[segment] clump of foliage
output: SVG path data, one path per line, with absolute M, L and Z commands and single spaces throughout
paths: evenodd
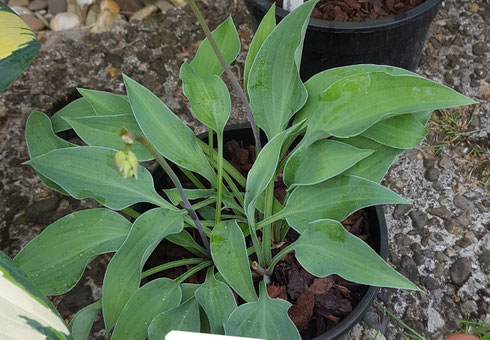
M 217 150 L 197 139 L 189 128 L 156 96 L 128 76 L 124 76 L 127 96 L 83 89 L 79 90 L 83 97 L 73 102 L 50 118 L 41 112 L 33 112 L 27 121 L 26 136 L 31 158 L 27 163 L 34 168 L 46 186 L 77 199 L 93 198 L 105 207 L 72 213 L 55 222 L 22 249 L 12 262 L 2 256 L 5 272 L 13 277 L 15 272 L 38 289 L 37 298 L 45 304 L 46 296 L 66 293 L 78 282 L 87 264 L 99 254 L 115 252 L 105 273 L 101 300 L 81 309 L 67 328 L 51 319 L 34 319 L 38 329 L 63 337 L 86 338 L 96 315 L 102 309 L 106 330 L 115 339 L 160 339 L 172 329 L 273 339 L 300 339 L 299 333 L 288 316 L 289 302 L 268 297 L 266 287 L 278 261 L 292 251 L 305 270 L 318 277 L 336 274 L 360 284 L 417 290 L 416 286 L 394 270 L 364 242 L 345 231 L 340 222 L 358 209 L 377 204 L 409 204 L 406 200 L 379 184 L 394 159 L 406 149 L 416 147 L 427 132 L 424 126 L 433 110 L 475 103 L 463 95 L 408 71 L 388 66 L 360 65 L 323 71 L 303 84 L 299 75 L 302 44 L 310 15 L 317 1 L 311 0 L 299 7 L 277 25 L 273 5 L 262 22 L 250 47 L 245 66 L 243 91 L 229 67 L 240 51 L 240 40 L 230 17 L 213 32 L 209 31 L 194 2 L 188 1 L 207 35 L 192 61 L 183 63 L 180 73 L 184 93 L 189 100 L 194 114 L 217 138 Z M 230 115 L 230 94 L 221 76 L 225 71 L 241 98 L 255 137 L 257 158 L 246 179 L 223 158 L 223 132 Z M 187 249 L 194 257 L 167 263 L 143 272 L 146 260 L 163 238 Z M 165 191 L 165 199 L 155 191 L 151 174 L 138 161 L 157 161 L 176 186 Z M 194 266 L 177 279 L 159 278 L 141 285 L 143 279 L 154 273 L 184 265 Z M 273 198 L 274 180 L 281 172 L 288 190 L 284 206 Z M 272 257 L 272 248 L 281 242 L 291 227 L 301 235 L 297 240 Z M 72 128 L 87 145 L 78 146 L 61 139 L 56 133 Z M 170 163 L 178 167 L 195 185 L 196 189 L 184 189 Z M 183 283 L 190 275 L 206 269 L 206 280 L 201 284 Z M 140 202 L 152 203 L 156 207 L 140 214 L 129 207 Z M 262 148 L 256 126 L 266 133 L 267 142 Z M 302 140 L 285 156 L 293 141 L 302 134 Z M 195 228 L 200 238 L 194 239 L 189 232 Z M 20 320 L 26 318 L 21 309 L 15 317 Z M 239 305 L 234 292 L 245 302 Z M 209 207 L 214 208 L 213 216 L 209 218 Z

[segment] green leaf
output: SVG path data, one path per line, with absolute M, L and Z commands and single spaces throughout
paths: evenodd
M 104 278 L 102 295 L 103 313 L 107 332 L 115 325 L 124 306 L 131 296 L 139 287 L 143 265 L 160 241 L 170 234 L 175 234 L 181 232 L 183 228 L 183 213 L 179 211 L 174 211 L 163 208 L 157 208 L 148 211 L 136 219 L 126 239 L 109 264 Z
M 393 75 L 409 75 L 418 76 L 417 74 L 400 68 L 390 66 L 367 64 L 363 64 L 359 65 L 355 65 L 333 68 L 318 73 L 309 79 L 305 84 L 305 86 L 308 92 L 308 100 L 301 110 L 295 115 L 294 124 L 298 123 L 304 119 L 310 119 L 317 110 L 316 108 L 318 104 L 320 94 L 337 81 L 350 76 L 358 74 L 362 74 L 372 72 L 384 72 Z
M 183 303 L 187 301 L 195 296 L 195 291 L 202 285 L 198 284 L 184 283 L 179 285 L 182 291 L 182 296 L 181 303 Z
M 179 286 L 175 281 L 165 278 L 162 278 L 151 281 L 140 288 L 133 294 L 124 307 L 116 324 L 112 337 L 113 340 L 121 339 L 144 340 L 147 338 L 147 329 L 153 319 L 162 312 L 169 310 L 178 306 L 181 300 L 182 292 Z
M 42 233 L 27 244 L 16 257 L 15 261 L 37 287 L 46 295 L 62 294 L 74 287 L 81 277 L 86 266 L 98 255 L 110 252 L 115 252 L 122 244 L 126 238 L 132 224 L 119 214 L 110 210 L 101 208 L 81 211 L 70 214 L 58 220 L 46 228 Z
M 223 221 L 214 226 L 211 236 L 211 252 L 214 263 L 220 273 L 226 281 L 244 300 L 249 302 L 257 300 L 257 296 L 253 285 L 251 273 L 244 236 L 236 221 Z
M 0 338 L 5 339 L 10 339 L 13 335 L 17 339 L 70 339 L 71 337 L 68 330 L 63 321 L 48 299 L 31 283 L 23 271 L 6 255 L 0 251 Z
M 290 195 L 285 208 L 281 214 L 285 215 L 288 224 L 301 234 L 312 221 L 323 219 L 330 219 L 341 221 L 357 210 L 368 206 L 384 204 L 409 204 L 409 202 L 388 189 L 374 182 L 358 177 L 350 175 L 340 175 L 315 185 L 297 187 Z
M 250 70 L 259 50 L 263 44 L 265 40 L 270 34 L 276 26 L 275 9 L 275 4 L 273 4 L 268 11 L 262 19 L 249 47 L 245 63 L 243 76 L 244 86 L 245 89 L 248 93 L 247 86 Z
M 165 338 L 166 334 L 172 330 L 179 330 L 193 332 L 200 332 L 200 322 L 199 305 L 195 298 L 191 298 L 179 306 L 171 309 L 159 314 L 153 319 L 148 328 L 148 340 L 160 340 Z
M 373 154 L 362 160 L 344 172 L 344 174 L 354 175 L 380 183 L 391 165 L 394 161 L 404 150 L 389 147 L 359 135 L 357 136 L 345 139 L 337 139 L 342 142 L 359 148 L 366 148 L 376 150 Z
M 184 228 L 180 233 L 169 235 L 166 237 L 168 241 L 183 247 L 191 252 L 196 255 L 202 257 L 208 257 L 206 250 L 196 242 L 188 232 Z
M 196 141 L 193 132 L 172 112 L 168 108 L 160 99 L 148 90 L 127 76 L 123 75 L 132 109 L 135 117 L 140 127 L 144 134 L 156 149 L 165 157 L 184 168 L 201 174 L 213 184 L 216 184 L 216 174 L 202 151 Z
M 305 3 L 286 16 L 269 35 L 258 52 L 250 71 L 247 88 L 250 99 L 250 104 L 257 125 L 264 130 L 269 140 L 285 129 L 290 119 L 305 103 L 307 99 L 307 91 L 300 78 L 299 72 L 303 42 L 310 15 L 318 0 L 312 0 Z
M 97 300 L 97 301 L 85 307 L 76 313 L 68 326 L 72 334 L 73 340 L 87 340 L 88 337 L 94 322 L 102 306 L 101 300 Z
M 247 176 L 246 189 L 244 203 L 245 210 L 250 224 L 254 226 L 255 207 L 260 196 L 264 191 L 269 183 L 275 176 L 276 169 L 281 155 L 281 151 L 285 140 L 289 135 L 294 133 L 298 129 L 299 125 L 296 125 L 282 132 L 267 143 L 258 156 Z M 260 208 L 264 207 L 261 203 Z
M 332 140 L 320 140 L 307 147 L 301 146 L 291 155 L 286 164 L 284 171 L 284 182 L 288 187 L 295 186 L 316 184 L 333 177 L 341 173 L 354 165 L 374 152 L 373 150 L 359 149 L 351 146 L 347 144 Z
M 87 100 L 97 115 L 110 115 L 131 114 L 132 112 L 131 107 L 126 96 L 122 95 L 119 95 L 107 92 L 93 90 L 78 88 L 79 93 Z
M 332 274 L 336 274 L 350 281 L 362 284 L 385 287 L 420 290 L 417 286 L 412 283 L 392 268 L 367 244 L 355 236 L 346 231 L 338 221 L 330 220 L 319 220 L 311 223 L 296 242 L 295 255 L 302 267 L 312 274 L 318 277 L 325 277 Z
M 132 114 L 124 114 L 120 115 L 90 116 L 75 118 L 64 118 L 69 123 L 84 142 L 91 146 L 102 146 L 112 148 L 118 150 L 124 150 L 125 144 L 118 133 L 124 126 L 134 135 L 141 135 L 142 133 L 137 122 Z M 135 153 L 139 161 L 145 161 L 152 160 L 153 156 L 141 143 L 135 142 L 131 147 L 131 151 Z
M 183 82 L 183 92 L 190 102 L 192 111 L 196 118 L 208 127 L 220 134 L 222 134 L 231 112 L 231 101 L 227 86 L 221 78 L 216 75 L 212 75 L 206 78 L 200 76 L 196 73 L 191 65 L 185 61 L 180 70 L 180 77 Z
M 210 323 L 212 334 L 224 334 L 223 323 L 227 321 L 230 315 L 237 307 L 236 301 L 232 291 L 229 286 L 215 279 L 214 274 L 214 267 L 212 267 L 207 271 L 206 280 L 195 292 L 195 298 L 204 310 Z
M 428 132 L 428 131 L 420 121 L 411 114 L 409 113 L 383 119 L 375 124 L 362 133 L 363 136 L 390 147 L 402 149 L 408 149 L 416 147 L 423 139 Z
M 354 136 L 363 132 L 375 123 L 384 118 L 409 112 L 447 108 L 463 105 L 470 105 L 476 102 L 445 86 L 417 76 L 407 75 L 392 75 L 382 72 L 372 72 L 370 73 L 358 74 L 341 79 L 319 94 L 316 112 L 309 121 L 307 131 L 307 136 L 319 130 L 330 135 L 343 138 Z
M 425 126 L 428 122 L 433 112 L 432 110 L 428 111 L 420 111 L 412 112 L 412 115 L 419 120 L 419 122 Z
M 52 123 L 54 132 L 59 132 L 71 129 L 70 124 L 64 118 L 78 118 L 88 116 L 92 116 L 97 115 L 89 103 L 85 98 L 80 98 L 75 100 L 54 114 L 51 118 Z
M 40 48 L 40 44 L 35 35 L 26 23 L 4 3 L 0 1 L 0 32 L 2 32 L 2 40 L 0 44 L 0 93 L 8 87 L 31 63 L 37 54 Z
M 55 134 L 50 120 L 48 116 L 41 112 L 33 111 L 29 116 L 26 125 L 26 140 L 29 154 L 31 159 L 49 152 L 56 149 L 71 147 L 76 146 L 60 138 Z M 42 175 L 38 173 L 39 176 L 44 185 L 57 191 L 65 195 L 69 194 L 57 184 Z
M 119 175 L 114 167 L 114 160 L 115 150 L 103 147 L 93 146 L 57 149 L 26 162 L 46 177 L 59 185 L 73 197 L 79 199 L 90 197 L 94 198 L 100 203 L 111 209 L 120 210 L 138 202 L 147 202 L 170 208 L 176 209 L 158 195 L 155 191 L 151 174 L 142 166 L 138 166 L 138 179 L 133 178 L 125 179 Z
M 226 335 L 235 336 L 248 337 L 260 339 L 279 340 L 287 339 L 290 340 L 301 339 L 300 334 L 288 315 L 288 310 L 292 304 L 282 299 L 271 299 L 268 295 L 265 282 L 263 280 L 260 284 L 260 299 L 256 302 L 251 302 L 241 305 L 233 312 L 228 320 L 224 325 Z
M 211 189 L 183 189 L 186 196 L 190 201 L 205 198 L 212 197 L 216 197 L 216 192 Z M 170 189 L 162 189 L 167 196 L 170 201 L 173 205 L 178 205 L 182 203 L 182 199 L 177 189 L 175 187 Z
M 241 45 L 239 36 L 232 19 L 230 16 L 211 33 L 226 63 L 231 64 L 239 54 Z M 207 38 L 201 43 L 201 44 L 194 58 L 190 64 L 194 69 L 198 75 L 205 78 L 214 75 L 220 76 L 224 71 Z

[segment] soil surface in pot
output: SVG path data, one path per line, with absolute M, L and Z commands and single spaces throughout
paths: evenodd
M 293 305 L 289 310 L 289 315 L 300 332 L 302 339 L 311 339 L 324 333 L 332 328 L 352 312 L 364 295 L 368 287 L 347 281 L 336 275 L 331 275 L 324 278 L 316 278 L 301 267 L 292 251 L 276 265 L 272 278 L 272 284 L 268 286 L 268 293 L 273 298 L 281 298 L 288 301 Z M 255 146 L 241 146 L 235 139 L 224 143 L 224 157 L 229 162 L 246 177 L 255 160 Z M 154 251 L 145 265 L 145 269 L 157 266 L 165 262 L 173 261 L 194 256 L 181 247 L 164 240 Z M 341 223 L 347 231 L 371 245 L 367 213 L 360 209 Z M 150 276 L 149 280 L 159 277 L 166 277 L 174 279 L 192 267 L 187 268 L 181 267 L 175 268 Z M 275 182 L 274 196 L 282 203 L 286 194 L 286 187 L 279 175 Z M 295 241 L 300 236 L 297 232 L 291 229 L 288 233 L 281 247 L 273 250 L 274 255 L 289 244 Z M 203 283 L 205 279 L 205 271 L 201 271 L 184 282 L 191 283 Z M 193 184 L 182 173 L 180 177 L 184 187 L 192 188 Z M 197 242 L 201 243 L 198 233 L 194 230 L 188 230 Z M 162 184 L 166 188 L 171 188 L 173 184 L 167 179 L 167 183 Z M 244 302 L 235 294 L 239 304 Z
M 316 6 L 312 13 L 312 18 L 321 19 L 329 21 L 346 22 L 359 22 L 379 19 L 394 16 L 414 8 L 422 3 L 422 0 L 321 0 Z M 282 8 L 283 6 L 283 0 L 269 0 L 270 2 L 275 3 Z

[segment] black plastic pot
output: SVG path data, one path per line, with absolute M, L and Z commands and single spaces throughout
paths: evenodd
M 442 0 L 427 0 L 415 8 L 395 16 L 366 22 L 337 22 L 315 19 L 311 18 L 305 38 L 301 68 L 301 76 L 304 81 L 317 73 L 330 68 L 358 64 L 378 64 L 395 66 L 414 71 L 420 60 L 428 29 L 440 6 Z M 267 0 L 244 0 L 254 19 L 256 27 L 272 4 Z M 276 16 L 279 21 L 289 13 L 281 8 L 276 8 Z
M 365 294 L 351 313 L 336 326 L 314 339 L 321 340 L 326 340 L 337 339 L 355 326 L 360 321 L 374 301 L 378 291 L 378 287 L 369 286 Z M 385 261 L 387 258 L 387 249 L 388 245 L 387 228 L 383 210 L 379 205 L 374 207 L 364 208 L 368 215 L 369 232 L 373 243 L 373 248 Z M 250 145 L 254 143 L 254 138 L 251 130 L 248 124 L 237 124 L 226 127 L 224 133 L 224 141 L 235 140 L 242 145 Z M 168 180 L 167 176 L 159 166 L 153 174 L 155 185 L 157 192 L 161 192 Z M 136 209 L 141 212 L 150 209 L 151 205 L 143 204 Z M 208 141 L 208 134 L 204 133 L 197 137 L 206 142 Z M 265 144 L 266 139 L 263 133 L 260 137 Z

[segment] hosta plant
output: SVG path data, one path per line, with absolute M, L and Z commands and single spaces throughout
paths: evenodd
M 210 33 L 193 0 L 189 2 L 207 36 L 192 60 L 184 62 L 180 71 L 184 93 L 196 118 L 208 128 L 210 136 L 216 135 L 217 145 L 202 142 L 160 99 L 128 76 L 124 76 L 127 95 L 119 95 L 85 89 L 78 90 L 82 96 L 51 117 L 34 111 L 27 120 L 26 137 L 31 159 L 27 162 L 39 175 L 45 185 L 61 193 L 78 199 L 93 198 L 104 207 L 72 213 L 55 222 L 22 249 L 14 261 L 41 294 L 47 296 L 66 293 L 77 283 L 88 263 L 102 253 L 114 253 L 105 273 L 101 298 L 76 314 L 68 327 L 73 338 L 85 339 L 97 314 L 101 309 L 108 335 L 115 339 L 160 339 L 172 329 L 273 339 L 300 339 L 299 333 L 288 316 L 289 301 L 268 297 L 267 287 L 277 262 L 291 251 L 305 270 L 319 278 L 334 274 L 360 284 L 416 290 L 416 286 L 393 269 L 365 243 L 345 230 L 339 222 L 358 209 L 378 204 L 409 204 L 406 200 L 379 184 L 393 160 L 405 150 L 417 146 L 427 132 L 424 126 L 433 110 L 471 104 L 472 100 L 446 87 L 407 71 L 388 66 L 360 65 L 326 70 L 303 83 L 298 75 L 305 29 L 316 0 L 309 0 L 276 25 L 274 6 L 264 18 L 249 48 L 243 75 L 244 91 L 229 67 L 240 51 L 240 40 L 230 17 Z M 255 137 L 256 160 L 246 179 L 223 158 L 223 132 L 230 115 L 230 94 L 221 76 L 225 73 L 241 100 Z M 146 260 L 163 239 L 185 248 L 193 256 L 143 270 Z M 137 162 L 157 161 L 176 187 L 162 192 L 155 191 L 151 174 Z M 161 278 L 147 281 L 149 275 L 180 266 L 189 269 L 177 279 Z M 279 174 L 289 189 L 283 205 L 273 198 L 274 181 Z M 59 138 L 56 133 L 72 128 L 87 145 L 79 146 Z M 301 235 L 273 256 L 272 248 L 279 246 L 291 228 Z M 199 284 L 184 283 L 188 277 L 205 270 L 205 281 Z M 152 203 L 155 207 L 141 214 L 132 208 L 138 202 Z M 194 185 L 194 189 L 182 188 L 179 176 L 187 176 Z M 257 134 L 260 128 L 267 137 L 267 143 L 261 144 Z M 53 329 L 52 325 L 41 319 L 38 329 Z M 58 335 L 69 337 L 68 331 L 57 330 Z

